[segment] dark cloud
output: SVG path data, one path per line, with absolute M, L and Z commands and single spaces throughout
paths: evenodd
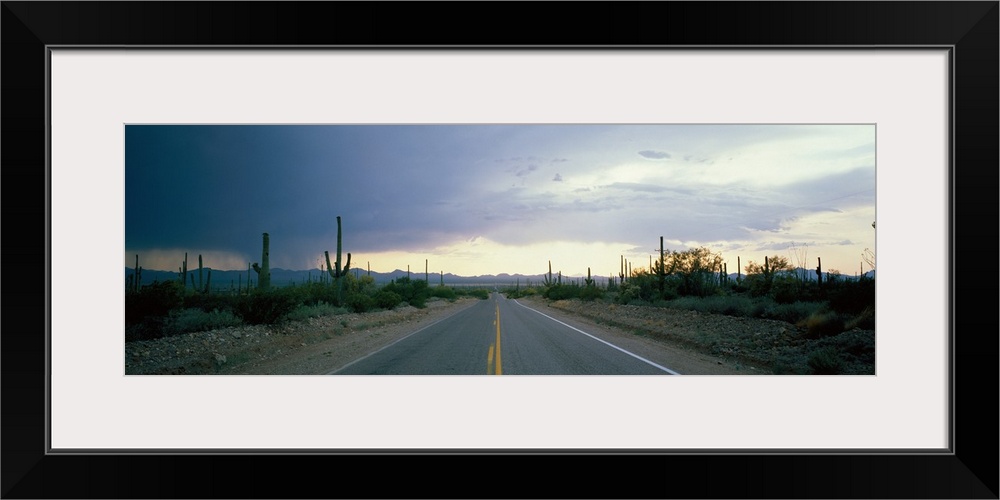
M 301 126 L 259 127 L 127 127 L 125 159 L 125 248 L 178 248 L 196 257 L 200 252 L 225 251 L 259 260 L 262 232 L 269 232 L 273 267 L 298 266 L 336 248 L 336 216 L 343 216 L 343 247 L 360 263 L 373 252 L 421 250 L 479 235 L 504 244 L 533 243 L 550 240 L 638 242 L 651 249 L 660 233 L 675 241 L 723 241 L 729 238 L 758 238 L 761 232 L 778 231 L 796 216 L 874 204 L 875 168 L 871 166 L 837 175 L 766 189 L 737 186 L 655 184 L 605 181 L 607 185 L 576 188 L 573 192 L 534 192 L 527 188 L 504 190 L 504 184 L 528 185 L 531 172 L 562 183 L 561 169 L 572 180 L 587 174 L 584 163 L 574 159 L 574 168 L 552 165 L 568 161 L 561 153 L 528 144 L 503 150 L 493 134 L 469 140 L 469 127 L 323 127 Z M 639 153 L 652 160 L 671 158 L 668 153 L 648 150 Z M 616 152 L 618 158 L 634 158 L 631 144 Z M 851 245 L 848 232 L 833 237 L 843 245 Z M 605 164 L 604 159 L 587 156 L 588 163 Z M 696 162 L 701 156 L 686 155 L 685 160 Z M 493 129 L 474 128 L 476 135 Z
M 670 159 L 671 155 L 666 152 L 650 150 L 645 150 L 637 152 L 639 155 L 644 157 L 648 159 L 660 160 L 665 159 Z

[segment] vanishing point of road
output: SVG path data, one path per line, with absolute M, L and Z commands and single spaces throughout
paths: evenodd
M 534 309 L 494 291 L 490 298 L 418 330 L 379 350 L 330 373 L 337 375 L 646 375 L 678 375 L 676 371 L 648 360 Z

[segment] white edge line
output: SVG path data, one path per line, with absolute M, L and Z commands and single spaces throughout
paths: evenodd
M 650 365 L 669 373 L 673 375 L 682 375 L 677 372 L 641 357 L 622 348 L 601 339 L 579 329 L 525 305 L 513 298 L 513 302 L 527 309 L 537 313 L 565 326 L 594 339 Z
M 334 375 L 338 372 L 347 368 L 352 365 L 378 353 L 428 328 L 448 319 L 462 310 L 458 310 L 449 315 L 423 327 L 376 350 L 368 354 L 334 370 L 325 373 L 325 375 Z

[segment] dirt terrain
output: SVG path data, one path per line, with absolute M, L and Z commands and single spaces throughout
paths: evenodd
M 480 299 L 463 298 L 452 302 L 440 299 L 429 300 L 425 308 L 401 307 L 388 311 L 343 314 L 298 321 L 276 326 L 239 326 L 125 344 L 125 374 L 311 375 L 325 374 L 369 353 L 377 350 L 419 329 L 475 304 Z M 808 342 L 794 325 L 778 321 L 700 314 L 695 312 L 574 300 L 558 301 L 531 297 L 518 299 L 521 303 L 684 375 L 735 375 L 780 373 L 775 367 L 775 359 L 790 365 L 805 363 L 805 357 L 793 355 Z M 837 336 L 871 337 L 873 344 L 874 332 L 852 331 Z M 867 373 L 868 367 L 847 366 L 845 373 Z M 808 368 L 797 367 L 799 374 Z

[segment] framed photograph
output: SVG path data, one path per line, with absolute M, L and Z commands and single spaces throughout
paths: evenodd
M 530 463 L 534 479 L 562 461 L 595 479 L 576 486 L 550 482 L 529 493 L 514 484 L 497 486 L 490 496 L 866 497 L 998 498 L 995 427 L 996 337 L 994 315 L 987 321 L 969 304 L 996 298 L 996 282 L 970 254 L 996 244 L 998 2 L 579 4 L 573 11 L 618 35 L 609 38 L 555 25 L 549 42 L 516 43 L 501 32 L 506 20 L 541 29 L 551 24 L 515 3 L 473 32 L 439 19 L 477 4 L 3 2 L 5 167 L 10 185 L 44 187 L 44 238 L 14 237 L 4 252 L 36 292 L 10 297 L 7 310 L 44 312 L 44 326 L 8 327 L 4 341 L 4 496 L 299 497 L 311 490 L 278 477 L 247 484 L 237 472 L 252 460 L 284 476 L 312 461 L 346 472 L 388 463 L 408 479 L 375 493 L 381 497 L 450 496 L 435 488 L 414 490 L 421 465 L 438 460 L 462 476 L 490 463 L 505 475 Z M 544 273 L 544 254 L 565 259 L 567 287 L 592 282 L 586 261 L 648 226 L 650 249 L 669 228 L 679 249 L 716 244 L 739 251 L 821 245 L 824 253 L 788 266 L 795 280 L 871 280 L 877 310 L 872 351 L 868 369 L 811 354 L 806 370 L 789 364 L 752 377 L 749 365 L 679 377 L 610 376 L 611 368 L 583 377 L 564 367 L 547 374 L 507 350 L 501 371 L 501 324 L 511 313 L 495 305 L 496 341 L 475 367 L 503 377 L 472 376 L 442 361 L 424 377 L 420 367 L 382 377 L 240 375 L 223 371 L 223 353 L 199 371 L 181 364 L 152 376 L 133 367 L 157 353 L 122 351 L 126 338 L 160 328 L 201 343 L 214 341 L 181 331 L 183 318 L 130 329 L 129 290 L 139 291 L 139 255 L 168 282 L 207 296 L 269 286 L 271 278 L 341 290 L 340 214 L 352 225 L 344 255 L 350 289 L 363 286 L 361 255 L 371 272 L 411 270 L 380 238 L 405 239 L 451 257 L 457 276 Z M 720 257 L 704 285 L 720 296 L 733 289 L 724 266 L 745 267 Z M 211 263 L 205 282 L 200 255 L 174 255 L 198 233 Z M 219 244 L 243 234 L 260 258 Z M 421 253 L 413 271 L 429 286 L 435 272 Z M 742 243 L 713 227 L 769 236 Z M 647 476 L 627 486 L 612 478 L 628 471 Z M 355 484 L 333 495 L 362 497 L 372 493 Z M 192 347 L 178 344 L 162 357 L 180 360 Z M 616 276 L 602 267 L 599 286 L 611 290 Z M 284 267 L 307 270 L 305 277 L 277 277 Z M 646 371 L 666 366 L 630 353 Z M 17 233 L 38 232 L 38 218 L 17 217 L 31 225 Z M 27 238 L 45 245 L 34 252 L 19 245 Z M 860 301 L 861 287 L 837 300 Z

